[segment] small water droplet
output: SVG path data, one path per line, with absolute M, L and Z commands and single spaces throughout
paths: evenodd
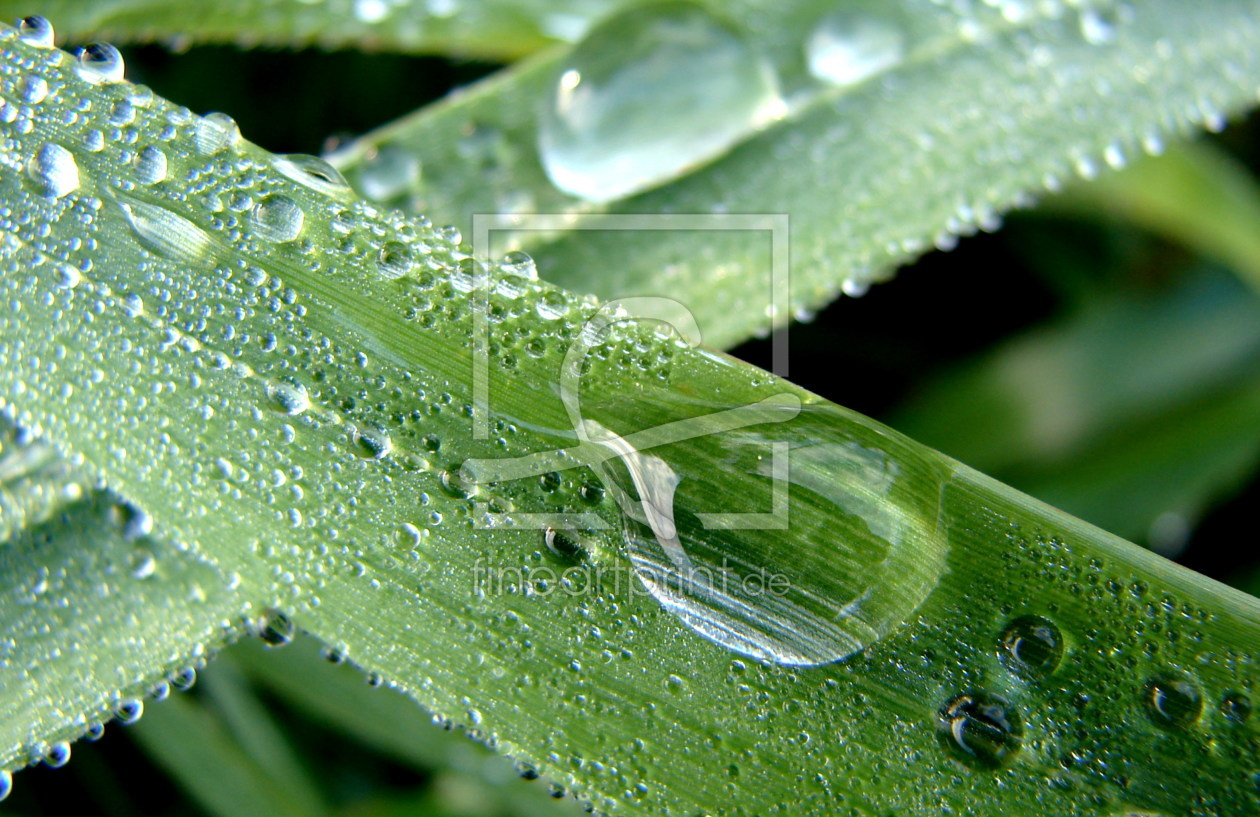
M 852 85 L 895 66 L 903 59 L 906 47 L 905 36 L 898 22 L 887 16 L 843 10 L 828 15 L 819 23 L 809 38 L 806 48 L 807 59 L 811 73 L 820 80 L 841 86 Z
M 347 659 L 346 651 L 342 648 L 331 646 L 326 646 L 321 649 L 321 656 L 331 664 L 338 665 L 345 663 Z
M 137 699 L 126 699 L 119 702 L 114 711 L 115 718 L 123 725 L 129 725 L 134 723 L 142 717 L 144 709 L 144 705 L 142 701 Z
M 381 147 L 365 159 L 358 176 L 359 186 L 366 197 L 377 201 L 389 201 L 414 189 L 418 186 L 421 174 L 421 163 L 418 157 L 409 151 L 397 145 L 390 144 Z
M 1180 729 L 1190 726 L 1198 720 L 1203 708 L 1202 694 L 1193 680 L 1183 674 L 1172 672 L 1162 672 L 1149 679 L 1145 685 L 1143 695 L 1148 715 L 1156 725 L 1169 730 Z
M 21 100 L 28 104 L 37 104 L 41 102 L 49 95 L 49 85 L 43 77 L 31 74 L 24 77 L 19 84 L 18 93 Z
M 739 31 L 697 4 L 666 2 L 631 8 L 596 26 L 569 54 L 546 101 L 539 132 L 539 153 L 548 177 L 560 190 L 593 201 L 609 201 L 655 187 L 715 158 L 785 112 L 773 68 Z
M 137 153 L 134 163 L 135 167 L 135 174 L 138 181 L 143 184 L 156 184 L 166 179 L 168 171 L 168 159 L 164 151 L 154 146 L 147 146 Z
M 414 256 L 410 248 L 406 244 L 396 241 L 385 242 L 377 255 L 377 270 L 381 276 L 387 279 L 397 279 L 405 275 L 413 266 Z
M 965 760 L 990 768 L 999 766 L 1017 753 L 1021 745 L 1022 727 L 1016 712 L 1003 697 L 985 691 L 957 696 L 942 707 L 938 714 L 938 733 L 943 744 Z
M 60 287 L 67 289 L 75 288 L 82 280 L 82 273 L 78 268 L 68 264 L 60 263 L 55 266 L 56 285 Z
M 19 38 L 25 43 L 36 47 L 49 48 L 53 47 L 55 36 L 53 26 L 46 18 L 36 15 L 21 18 L 18 24 Z
M 538 278 L 535 262 L 529 254 L 518 250 L 507 253 L 502 259 L 501 268 L 505 273 L 534 280 Z
M 1004 665 L 1015 674 L 1034 679 L 1042 679 L 1053 673 L 1061 662 L 1064 652 L 1063 639 L 1058 627 L 1050 620 L 1040 616 L 1030 615 L 1017 618 L 1008 625 L 1001 635 L 998 647 L 998 654 Z
M 275 243 L 294 241 L 300 234 L 304 226 L 305 214 L 299 205 L 291 198 L 281 195 L 271 195 L 260 201 L 252 210 L 250 216 L 252 226 L 260 238 Z
M 69 762 L 71 755 L 71 748 L 69 743 L 65 742 L 59 742 L 52 745 L 43 759 L 43 763 L 50 768 L 60 768 L 64 766 Z
M 42 145 L 27 164 L 27 174 L 36 184 L 42 195 L 55 199 L 63 197 L 78 188 L 80 184 L 79 170 L 74 156 L 70 151 L 58 144 L 49 142 Z
M 294 637 L 295 627 L 291 620 L 280 611 L 272 609 L 265 612 L 258 625 L 258 636 L 267 647 L 280 647 L 291 643 Z
M 95 723 L 88 727 L 88 728 L 84 735 L 84 739 L 89 742 L 95 742 L 99 740 L 103 737 L 105 730 L 104 724 L 100 723 Z
M 123 201 L 118 201 L 132 229 L 144 247 L 159 255 L 172 260 L 187 263 L 200 261 L 210 254 L 213 247 L 212 238 L 199 227 L 182 216 L 155 204 L 133 200 Z
M 237 144 L 241 138 L 238 124 L 225 113 L 215 112 L 195 120 L 193 127 L 193 143 L 196 150 L 203 155 L 214 155 Z
M 185 667 L 171 675 L 169 681 L 171 686 L 175 691 L 180 692 L 187 691 L 195 684 L 197 677 L 196 669 L 192 667 Z
M 4 800 L 12 793 L 13 784 L 11 772 L 4 770 L 0 770 L 0 801 Z
M 1249 697 L 1241 691 L 1233 690 L 1228 692 L 1223 696 L 1220 707 L 1221 713 L 1228 721 L 1241 724 L 1247 722 L 1251 715 L 1253 706 Z
M 123 57 L 116 47 L 107 43 L 94 43 L 79 50 L 76 73 L 87 82 L 97 85 L 121 82 L 124 78 L 125 68 Z
M 392 440 L 389 434 L 384 429 L 378 428 L 365 427 L 356 429 L 353 439 L 355 452 L 360 457 L 366 459 L 381 459 L 388 455 L 392 449 Z

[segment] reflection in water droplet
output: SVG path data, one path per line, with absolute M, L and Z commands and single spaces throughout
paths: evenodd
M 890 632 L 925 599 L 943 567 L 946 547 L 936 527 L 942 470 L 860 426 L 862 421 L 833 406 L 804 406 L 788 394 L 753 405 L 714 413 L 622 437 L 589 420 L 585 427 L 591 441 L 617 455 L 604 469 L 605 486 L 624 512 L 626 553 L 645 587 L 668 610 L 700 634 L 728 648 L 765 662 L 809 666 L 841 660 Z M 677 434 L 686 427 L 679 451 L 652 438 L 660 433 Z M 635 409 L 622 406 L 617 416 L 637 416 Z M 710 476 L 723 474 L 723 487 L 717 490 Z
M 353 437 L 354 449 L 358 456 L 365 459 L 381 459 L 388 455 L 392 449 L 392 439 L 384 429 L 364 427 L 356 430 Z
M 382 147 L 366 159 L 359 172 L 359 185 L 365 197 L 379 201 L 388 201 L 415 189 L 419 183 L 421 168 L 420 160 L 412 153 L 396 145 L 390 144 Z
M 260 238 L 275 243 L 281 243 L 295 240 L 301 232 L 304 225 L 305 215 L 299 205 L 291 198 L 281 195 L 272 195 L 265 198 L 254 207 L 250 215 L 251 224 Z
M 267 389 L 268 399 L 275 410 L 281 413 L 289 415 L 299 415 L 310 407 L 310 398 L 306 387 L 300 383 L 284 382 L 270 383 Z
M 569 55 L 545 104 L 539 135 L 539 152 L 548 177 L 560 190 L 594 201 L 609 201 L 654 187 L 717 157 L 785 111 L 772 67 L 741 33 L 700 6 L 681 2 L 667 2 L 629 9 L 597 26 Z
M 343 198 L 352 192 L 351 188 L 339 171 L 327 161 L 319 157 L 303 154 L 290 154 L 273 157 L 273 166 L 285 176 L 316 191 L 335 198 Z
M 118 703 L 114 711 L 115 718 L 123 725 L 129 725 L 138 721 L 143 714 L 144 709 L 144 705 L 142 701 L 135 699 L 127 699 Z
M 854 84 L 894 66 L 902 60 L 906 47 L 904 34 L 900 25 L 891 18 L 852 11 L 839 11 L 826 16 L 811 34 L 806 47 L 806 53 L 811 74 L 824 81 L 841 86 Z
M 278 647 L 287 645 L 294 639 L 295 627 L 291 620 L 278 610 L 267 610 L 259 624 L 258 636 L 267 647 Z
M 567 560 L 579 559 L 584 555 L 584 551 L 577 538 L 571 531 L 563 531 L 548 527 L 544 531 L 543 536 L 546 547 L 555 554 Z
M 144 184 L 156 184 L 166 179 L 168 171 L 168 160 L 166 155 L 161 149 L 154 146 L 147 146 L 138 153 L 135 160 L 135 173 L 138 181 Z
M 73 154 L 65 148 L 55 143 L 44 143 L 27 164 L 27 174 L 36 184 L 42 195 L 52 198 L 60 198 L 77 189 L 80 184 L 79 170 Z
M 6 770 L 0 770 L 0 801 L 4 800 L 9 796 L 12 791 L 12 776 L 10 772 Z
M 1057 626 L 1050 620 L 1040 616 L 1030 615 L 1017 618 L 1009 624 L 1000 637 L 998 654 L 1004 665 L 1016 674 L 1033 679 L 1040 679 L 1052 674 L 1061 662 L 1064 651 L 1062 636 Z
M 977 692 L 958 696 L 947 703 L 938 713 L 938 732 L 941 742 L 963 760 L 985 767 L 997 767 L 1017 753 L 1021 745 L 1022 727 L 1018 714 L 1005 698 L 991 693 Z
M 124 77 L 125 67 L 123 57 L 116 47 L 107 43 L 93 43 L 80 50 L 78 56 L 77 74 L 87 82 L 98 85 L 121 82 Z
M 60 768 L 64 766 L 69 762 L 71 755 L 71 748 L 69 743 L 65 742 L 59 742 L 52 745 L 43 759 L 43 763 L 50 768 Z
M 55 35 L 53 27 L 47 19 L 41 16 L 33 15 L 21 19 L 18 24 L 19 38 L 27 44 L 38 47 L 49 48 L 53 46 Z
M 1193 680 L 1183 674 L 1171 672 L 1164 672 L 1156 675 L 1147 681 L 1143 694 L 1148 715 L 1157 726 L 1171 730 L 1184 728 L 1196 722 L 1200 717 L 1203 707 L 1202 694 Z

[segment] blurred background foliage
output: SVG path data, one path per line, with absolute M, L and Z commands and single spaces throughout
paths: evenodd
M 1218 579 L 1260 592 L 1260 557 L 1250 525 L 1260 501 L 1260 119 L 1252 117 L 1196 144 L 1011 214 L 998 232 L 965 239 L 950 253 L 934 252 L 860 299 L 845 298 L 790 328 L 791 379 L 838 403 L 859 410 L 1014 486 Z M 13 815 L 64 815 L 81 808 L 100 815 L 345 815 L 349 817 L 559 815 L 578 813 L 577 805 L 545 781 L 432 720 L 401 695 L 377 688 L 350 666 L 331 667 L 308 638 L 264 656 L 260 643 L 240 643 L 207 667 L 193 690 L 156 705 L 133 727 L 112 727 L 98 744 L 78 743 L 66 769 L 29 769 L 2 810 Z M 249 139 L 274 152 L 319 153 L 494 71 L 493 63 L 382 54 L 147 45 L 125 48 L 129 77 L 198 112 L 228 110 Z M 762 366 L 770 363 L 770 343 L 762 339 L 734 349 L 734 354 Z

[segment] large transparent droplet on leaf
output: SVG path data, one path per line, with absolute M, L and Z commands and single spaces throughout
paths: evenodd
M 701 6 L 679 1 L 638 6 L 615 16 L 593 29 L 562 64 L 542 112 L 539 140 L 541 161 L 552 182 L 561 190 L 592 201 L 609 201 L 658 186 L 716 158 L 785 111 L 772 67 L 742 33 Z

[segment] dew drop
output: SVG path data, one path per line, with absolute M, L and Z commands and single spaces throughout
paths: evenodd
M 18 24 L 19 38 L 25 43 L 36 47 L 49 48 L 54 46 L 55 33 L 52 25 L 46 18 L 36 15 L 23 17 Z
M 146 146 L 136 156 L 134 161 L 136 178 L 140 183 L 149 185 L 158 183 L 166 179 L 168 171 L 168 162 L 167 155 L 161 149 L 154 146 Z
M 1092 45 L 1105 45 L 1114 41 L 1116 37 L 1116 21 L 1107 15 L 1106 11 L 1096 8 L 1085 8 L 1080 12 L 1079 23 L 1081 35 L 1086 42 Z
M 1034 679 L 1042 679 L 1053 673 L 1061 662 L 1064 652 L 1063 639 L 1058 627 L 1050 620 L 1040 616 L 1030 615 L 1014 619 L 1006 628 L 999 639 L 998 654 L 1004 665 L 1015 674 Z
M 274 609 L 266 611 L 259 623 L 258 632 L 259 637 L 267 647 L 280 647 L 291 643 L 294 637 L 295 627 L 291 620 L 280 611 Z
M 93 43 L 79 50 L 76 72 L 84 80 L 95 85 L 117 83 L 123 81 L 125 69 L 123 57 L 116 47 L 107 43 Z
M 60 768 L 64 766 L 69 762 L 71 755 L 71 748 L 69 743 L 63 741 L 52 745 L 43 759 L 43 763 L 50 768 Z
M 137 699 L 127 699 L 118 703 L 114 711 L 115 718 L 123 725 L 129 725 L 134 723 L 142 717 L 144 709 L 144 705 L 142 701 Z
M 0 801 L 4 800 L 11 794 L 13 786 L 12 775 L 8 770 L 0 770 Z
M 328 662 L 335 665 L 343 664 L 347 659 L 346 651 L 342 648 L 333 646 L 326 646 L 321 649 L 321 656 Z
M 55 272 L 57 286 L 67 289 L 74 289 L 82 280 L 82 274 L 79 269 L 70 264 L 60 263 L 56 265 Z
M 79 170 L 74 156 L 70 151 L 58 144 L 49 142 L 42 145 L 27 164 L 27 173 L 43 195 L 55 199 L 63 197 L 78 188 L 80 184 Z
M 392 449 L 392 439 L 384 429 L 364 427 L 355 430 L 353 441 L 355 453 L 363 459 L 381 459 L 387 456 Z
M 36 75 L 27 75 L 21 81 L 18 88 L 19 98 L 27 104 L 37 104 L 41 102 L 49 95 L 49 85 L 43 77 Z
M 893 67 L 902 60 L 906 49 L 905 36 L 901 26 L 889 17 L 850 11 L 839 11 L 826 16 L 818 25 L 810 36 L 806 47 L 806 55 L 811 73 L 820 80 L 839 86 L 852 85 Z
M 534 280 L 538 277 L 535 263 L 531 255 L 518 250 L 507 253 L 502 259 L 501 268 L 507 274 Z
M 803 404 L 788 392 L 748 406 L 724 407 L 685 420 L 622 435 L 589 419 L 580 424 L 585 438 L 608 458 L 595 467 L 606 495 L 622 511 L 625 554 L 646 589 L 665 609 L 698 634 L 729 649 L 767 663 L 810 666 L 842 660 L 894 630 L 925 599 L 944 568 L 945 544 L 937 524 L 945 466 L 924 458 L 835 406 Z M 659 415 L 650 405 L 618 403 L 599 410 L 628 423 Z M 497 481 L 492 459 L 465 462 L 464 472 L 480 483 Z M 589 502 L 597 497 L 590 484 L 581 493 Z M 597 395 L 586 400 L 599 407 Z M 712 479 L 722 473 L 720 488 Z
M 192 667 L 185 667 L 171 675 L 169 681 L 171 686 L 175 691 L 180 692 L 187 691 L 195 684 L 197 677 L 196 669 Z
M 352 193 L 351 188 L 341 173 L 327 161 L 319 157 L 305 154 L 290 154 L 273 157 L 273 166 L 285 176 L 313 190 L 334 198 L 343 198 Z
M 1001 765 L 1018 752 L 1021 744 L 1022 727 L 1017 713 L 1003 697 L 988 692 L 977 692 L 958 696 L 946 703 L 938 713 L 938 734 L 942 743 L 962 759 L 984 767 L 994 768 Z
M 359 172 L 358 180 L 360 188 L 366 197 L 378 201 L 389 201 L 418 187 L 421 175 L 421 163 L 418 157 L 401 147 L 392 144 L 383 146 L 366 158 Z
M 300 206 L 291 198 L 281 195 L 272 195 L 264 198 L 252 210 L 250 216 L 251 224 L 260 238 L 275 243 L 294 241 L 300 234 L 304 225 L 305 215 Z
M 544 544 L 554 554 L 568 560 L 574 560 L 583 557 L 584 551 L 577 539 L 571 531 L 562 531 L 548 526 L 543 533 Z
M 241 138 L 238 125 L 231 117 L 224 113 L 214 112 L 194 121 L 192 138 L 194 147 L 200 154 L 208 156 L 216 154 L 237 144 Z
M 546 100 L 539 133 L 539 153 L 548 177 L 560 190 L 593 201 L 609 201 L 655 187 L 716 158 L 785 111 L 772 67 L 740 32 L 699 5 L 682 2 L 666 2 L 628 9 L 597 26 L 568 55 Z
M 299 383 L 287 382 L 276 382 L 269 385 L 267 389 L 267 398 L 273 409 L 283 414 L 293 416 L 301 414 L 309 408 L 311 404 L 308 391 L 305 386 Z
M 84 739 L 90 742 L 95 742 L 99 740 L 103 737 L 105 729 L 104 724 L 98 723 L 90 725 L 84 735 Z
M 1220 707 L 1221 713 L 1228 721 L 1241 724 L 1248 721 L 1252 712 L 1252 704 L 1249 697 L 1241 691 L 1233 690 L 1228 692 L 1223 696 Z
M 1183 674 L 1172 672 L 1162 672 L 1149 679 L 1145 685 L 1143 695 L 1148 715 L 1156 725 L 1169 730 L 1186 728 L 1199 720 L 1203 707 L 1203 700 L 1201 692 L 1193 680 Z
M 411 250 L 406 244 L 396 241 L 385 242 L 377 255 L 377 272 L 386 279 L 397 279 L 405 275 L 413 266 L 413 254 Z

